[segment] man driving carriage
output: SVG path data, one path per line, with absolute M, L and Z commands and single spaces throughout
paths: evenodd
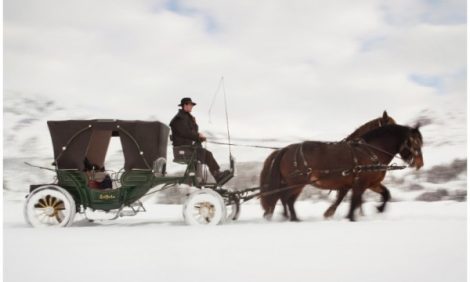
M 199 128 L 193 115 L 191 115 L 192 108 L 197 104 L 187 97 L 182 99 L 179 105 L 181 108 L 172 120 L 171 119 L 170 125 L 172 133 L 171 139 L 174 147 L 173 148 L 175 158 L 179 157 L 183 154 L 189 155 L 196 151 L 197 160 L 209 167 L 209 170 L 216 181 L 219 182 L 230 174 L 230 170 L 220 171 L 220 167 L 211 152 L 203 148 L 201 144 L 202 142 L 206 141 L 206 137 L 201 133 L 199 133 Z

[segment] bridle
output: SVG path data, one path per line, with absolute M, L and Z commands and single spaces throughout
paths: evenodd
M 408 158 L 410 163 L 414 163 L 416 156 L 417 158 L 420 154 L 420 149 L 422 145 L 422 141 L 418 138 L 415 138 L 412 133 L 403 143 L 400 147 L 399 152 L 397 153 L 402 154 L 403 151 L 408 150 L 411 154 L 411 158 Z
M 396 157 L 404 161 L 409 164 L 413 164 L 415 160 L 415 158 L 419 156 L 420 154 L 420 149 L 417 149 L 416 147 L 420 148 L 422 146 L 422 142 L 419 138 L 415 138 L 411 132 L 409 135 L 401 145 L 398 151 L 395 155 L 385 150 L 370 144 L 366 143 L 364 140 L 360 139 L 358 140 L 358 144 L 368 147 L 386 154 L 392 157 L 392 158 Z M 411 158 L 405 158 L 401 156 L 405 150 L 408 150 L 411 154 Z

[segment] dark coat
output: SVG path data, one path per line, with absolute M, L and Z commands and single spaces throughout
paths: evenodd
M 194 118 L 191 114 L 180 109 L 174 118 L 171 120 L 170 125 L 172 133 L 172 138 L 173 146 L 189 145 L 193 145 L 194 142 L 200 141 L 199 137 L 198 126 Z

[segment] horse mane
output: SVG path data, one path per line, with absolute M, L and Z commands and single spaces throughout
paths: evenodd
M 406 137 L 412 129 L 412 128 L 409 127 L 396 124 L 390 124 L 372 130 L 367 132 L 360 136 L 365 142 L 367 142 L 373 139 L 389 135 L 397 136 L 401 139 Z
M 373 120 L 372 120 L 364 124 L 359 127 L 353 132 L 344 139 L 347 140 L 351 140 L 357 138 L 361 136 L 365 133 L 369 131 L 368 129 L 370 128 L 372 124 L 376 123 L 380 118 L 378 118 Z
M 386 123 L 378 127 L 384 126 L 388 124 L 395 124 L 395 120 L 393 118 L 389 117 L 386 111 L 384 111 L 383 116 L 372 120 L 368 122 L 357 128 L 354 132 L 347 136 L 344 140 L 348 141 L 359 138 L 366 133 L 376 128 L 377 128 L 377 124 L 381 124 L 379 123 L 384 122 Z

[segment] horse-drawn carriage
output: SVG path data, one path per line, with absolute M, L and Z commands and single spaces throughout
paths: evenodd
M 325 212 L 325 217 L 331 217 L 348 191 L 352 189 L 351 205 L 348 218 L 353 221 L 356 208 L 360 206 L 364 189 L 370 189 L 382 195 L 383 204 L 378 207 L 379 213 L 384 211 L 386 202 L 390 199 L 390 192 L 381 183 L 385 176 L 386 171 L 405 168 L 406 166 L 389 165 L 397 154 L 411 167 L 418 169 L 423 166 L 422 146 L 423 142 L 418 125 L 414 128 L 398 125 L 384 112 L 383 116 L 363 125 L 341 142 L 324 142 L 308 141 L 290 145 L 274 152 L 267 158 L 260 176 L 260 186 L 233 191 L 221 187 L 234 176 L 234 160 L 230 155 L 230 173 L 216 183 L 207 182 L 202 175 L 195 148 L 190 146 L 181 150 L 175 150 L 175 162 L 187 165 L 184 174 L 180 176 L 169 176 L 166 171 L 166 159 L 169 127 L 157 121 L 91 120 L 48 121 L 54 150 L 54 162 L 57 181 L 52 184 L 31 185 L 24 210 L 27 222 L 34 226 L 70 226 L 77 212 L 92 220 L 96 211 L 103 212 L 112 219 L 145 211 L 140 199 L 145 196 L 183 183 L 198 188 L 188 196 L 183 206 L 183 217 L 188 224 L 213 225 L 238 218 L 241 203 L 260 196 L 266 219 L 272 216 L 276 204 L 280 199 L 285 209 L 284 215 L 294 221 L 298 220 L 293 205 L 305 185 L 309 184 L 319 188 L 338 191 L 336 202 Z M 104 161 L 111 138 L 120 138 L 124 159 L 124 167 L 107 178 L 113 183 L 106 189 L 96 189 L 95 175 L 105 173 Z
M 143 196 L 160 191 L 179 184 L 186 184 L 200 189 L 189 195 L 183 207 L 183 216 L 188 224 L 217 224 L 229 219 L 237 219 L 239 212 L 239 202 L 236 195 L 220 187 L 234 176 L 234 160 L 230 158 L 230 174 L 217 183 L 206 183 L 201 176 L 201 165 L 197 162 L 196 151 L 188 148 L 191 153 L 184 156 L 177 156 L 174 161 L 186 165 L 185 173 L 180 176 L 169 176 L 166 171 L 167 149 L 169 127 L 158 121 L 94 120 L 68 120 L 66 121 L 49 121 L 48 125 L 53 143 L 56 181 L 50 184 L 31 185 L 24 209 L 26 221 L 33 226 L 70 226 L 73 222 L 76 213 L 83 213 L 89 220 L 93 220 L 96 211 L 104 212 L 107 219 L 115 219 L 121 216 L 131 216 L 145 210 L 140 200 Z M 104 162 L 111 138 L 120 138 L 124 159 L 124 167 L 118 172 L 104 171 Z M 106 189 L 100 189 L 95 184 L 96 176 L 104 173 L 112 180 L 112 185 Z

